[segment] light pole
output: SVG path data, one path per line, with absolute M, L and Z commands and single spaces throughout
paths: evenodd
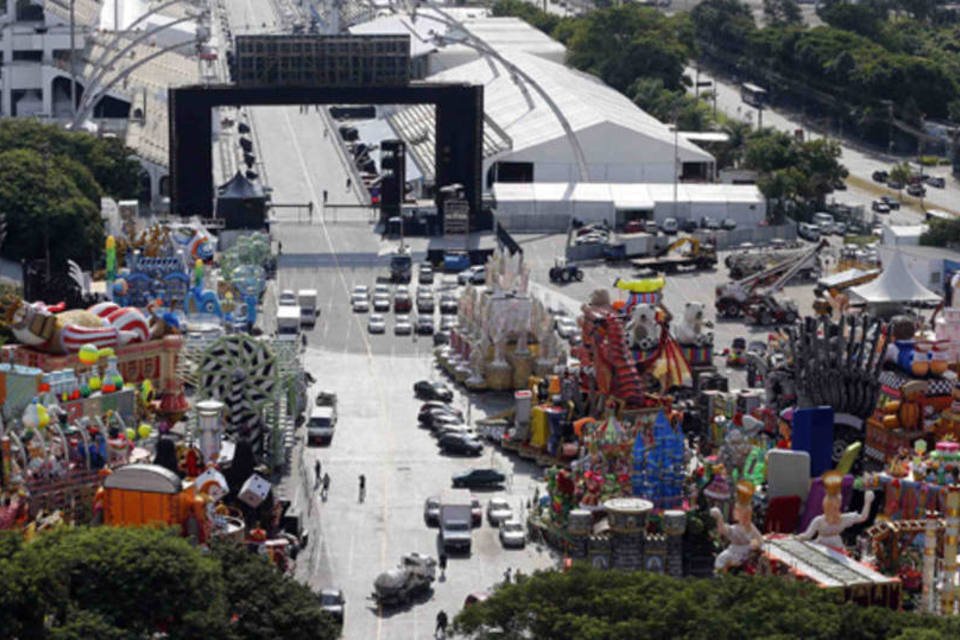
M 77 108 L 76 93 L 76 78 L 75 55 L 75 0 L 70 0 L 69 10 L 70 48 L 70 65 L 71 87 L 70 95 L 71 105 L 71 113 L 74 119 L 76 119 Z

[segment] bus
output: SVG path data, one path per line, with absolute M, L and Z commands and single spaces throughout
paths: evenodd
M 767 91 L 761 87 L 751 83 L 743 83 L 741 86 L 741 100 L 745 103 L 756 108 L 761 108 L 765 107 L 767 99 Z

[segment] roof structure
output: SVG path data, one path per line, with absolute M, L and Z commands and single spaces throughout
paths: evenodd
M 351 34 L 360 35 L 366 34 L 387 35 L 410 35 L 410 53 L 413 58 L 431 53 L 437 49 L 430 34 L 431 30 L 441 32 L 446 29 L 442 25 L 432 21 L 414 20 L 410 16 L 403 14 L 392 14 L 394 15 L 381 16 L 368 21 L 350 26 L 348 30 Z
M 218 198 L 223 199 L 253 199 L 264 198 L 263 188 L 249 180 L 238 170 L 235 175 L 218 189 Z
M 593 76 L 518 50 L 509 52 L 510 61 L 537 82 L 557 105 L 575 133 L 594 126 L 609 123 L 670 145 L 674 145 L 675 135 L 669 127 L 637 107 L 626 97 Z M 484 107 L 486 115 L 512 139 L 514 152 L 538 146 L 565 135 L 563 128 L 556 116 L 536 90 L 523 82 L 501 64 L 487 57 L 433 75 L 428 80 L 440 82 L 465 82 L 484 85 Z M 678 135 L 676 141 L 680 158 L 685 161 L 711 161 L 713 156 Z
M 74 0 L 74 18 L 75 24 L 80 26 L 97 27 L 100 23 L 100 16 L 103 4 L 97 0 Z M 47 0 L 44 4 L 44 9 L 49 13 L 64 21 L 65 24 L 69 24 L 71 0 Z
M 493 185 L 494 198 L 498 201 L 571 202 L 613 202 L 617 209 L 652 209 L 657 202 L 672 202 L 674 184 L 618 183 L 502 183 L 498 182 Z M 681 203 L 695 202 L 763 203 L 763 198 L 755 185 L 703 184 L 677 184 L 677 201 Z
M 941 300 L 940 296 L 923 286 L 910 272 L 905 265 L 900 251 L 895 251 L 891 260 L 884 265 L 883 273 L 871 282 L 850 289 L 851 298 L 871 304 L 935 302 Z

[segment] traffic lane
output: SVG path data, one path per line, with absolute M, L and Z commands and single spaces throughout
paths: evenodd
M 435 583 L 433 595 L 416 605 L 379 615 L 368 598 L 377 573 L 395 566 L 403 554 L 415 551 L 437 555 L 437 529 L 428 528 L 423 521 L 423 500 L 449 487 L 452 474 L 479 465 L 492 465 L 504 471 L 509 479 L 504 489 L 493 492 L 475 492 L 485 507 L 488 497 L 503 495 L 518 510 L 532 495 L 536 481 L 528 475 L 513 472 L 511 460 L 488 447 L 481 459 L 440 456 L 433 436 L 416 425 L 416 414 L 420 401 L 413 398 L 412 383 L 420 377 L 440 378 L 430 358 L 342 354 L 310 349 L 308 359 L 319 387 L 331 388 L 340 394 L 340 418 L 336 435 L 330 447 L 307 449 L 308 468 L 318 456 L 333 479 L 329 500 L 320 507 L 318 517 L 311 522 L 322 542 L 315 573 L 307 577 L 313 587 L 334 585 L 344 589 L 348 599 L 346 637 L 385 638 L 431 637 L 433 618 L 441 608 L 452 614 L 459 610 L 467 594 L 491 587 L 509 566 L 528 572 L 556 563 L 547 550 L 501 551 L 496 531 L 487 524 L 474 532 L 475 551 L 468 557 L 452 557 L 445 580 Z M 359 371 L 371 367 L 365 386 L 342 374 L 344 370 Z M 367 475 L 368 496 L 363 504 L 358 503 L 358 474 Z M 463 407 L 467 398 L 458 391 L 456 403 Z M 483 409 L 476 408 L 472 416 L 479 417 Z

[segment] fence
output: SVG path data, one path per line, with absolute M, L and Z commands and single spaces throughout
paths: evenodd
M 724 250 L 736 247 L 741 244 L 747 242 L 759 245 L 767 244 L 776 239 L 787 241 L 795 241 L 797 237 L 796 225 L 786 224 L 787 225 L 770 226 L 718 231 L 708 231 L 698 230 L 693 235 L 701 241 L 713 240 L 718 250 Z

